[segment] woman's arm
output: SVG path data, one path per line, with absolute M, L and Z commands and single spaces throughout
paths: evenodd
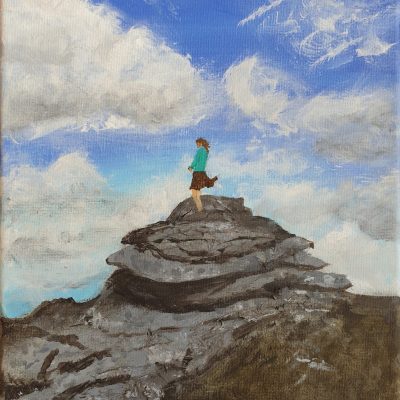
M 196 153 L 194 158 L 191 164 L 188 168 L 193 169 L 194 169 L 196 165 L 198 162 L 200 154 L 200 148 L 199 148 Z

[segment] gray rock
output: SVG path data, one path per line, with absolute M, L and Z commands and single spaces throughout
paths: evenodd
M 178 205 L 166 221 L 160 221 L 129 233 L 122 239 L 122 243 L 132 245 L 142 252 L 149 250 L 156 256 L 168 260 L 199 264 L 208 262 L 223 263 L 234 257 L 238 258 L 254 252 L 276 246 L 276 244 L 294 235 L 290 234 L 268 218 L 253 216 L 250 210 L 243 205 L 243 199 L 233 199 L 225 197 L 203 196 L 204 210 L 201 214 L 195 211 L 193 201 L 190 197 Z
M 272 270 L 249 274 L 225 274 L 220 276 L 199 280 L 176 282 L 159 282 L 136 275 L 127 269 L 122 269 L 114 273 L 107 282 L 109 293 L 100 300 L 104 303 L 122 300 L 126 302 L 168 312 L 211 311 L 219 307 L 225 307 L 236 302 L 249 299 L 276 296 L 283 288 L 327 291 L 342 291 L 352 286 L 346 276 L 330 273 L 325 273 L 318 271 L 303 271 L 285 267 L 279 267 Z
M 326 289 L 330 289 L 339 290 L 350 288 L 352 285 L 345 275 L 341 274 L 329 273 L 325 273 L 318 271 L 311 272 L 305 272 L 302 277 L 304 285 L 318 287 Z
M 256 273 L 265 270 L 265 258 L 262 252 L 256 252 L 242 257 L 238 259 L 231 259 L 223 264 L 219 263 L 186 264 L 178 261 L 173 261 L 155 257 L 149 250 L 142 252 L 138 251 L 134 245 L 129 245 L 109 256 L 106 260 L 108 264 L 122 268 L 127 268 L 137 275 L 157 281 L 162 282 L 178 282 L 205 279 L 223 275 L 251 273 Z
M 352 285 L 345 276 L 317 271 L 327 265 L 306 252 L 314 243 L 289 233 L 270 219 L 256 216 L 245 206 L 242 198 L 203 196 L 204 213 L 196 213 L 192 199 L 187 199 L 178 205 L 167 219 L 129 233 L 123 239 L 124 247 L 107 258 L 107 263 L 118 267 L 107 281 L 100 295 L 88 302 L 77 303 L 70 299 L 59 299 L 44 303 L 28 316 L 15 320 L 3 319 L 5 384 L 7 397 L 40 400 L 79 398 L 85 399 L 104 398 L 161 399 L 170 383 L 207 368 L 213 360 L 243 336 L 249 335 L 257 324 L 269 321 L 273 327 L 305 319 L 319 323 L 336 301 L 348 294 L 344 290 Z
M 287 257 L 283 259 L 283 262 L 300 269 L 321 269 L 328 265 L 327 263 L 317 258 L 310 255 L 304 251 L 300 251 L 291 256 Z
M 323 262 L 301 253 L 306 248 L 313 247 L 313 243 L 289 233 L 273 221 L 267 218 L 252 215 L 251 210 L 244 206 L 243 198 L 236 199 L 225 197 L 203 196 L 204 212 L 199 214 L 195 210 L 193 200 L 189 198 L 179 204 L 165 221 L 160 221 L 129 233 L 122 240 L 126 247 L 108 257 L 106 262 L 111 265 L 129 269 L 139 276 L 162 282 L 177 282 L 204 279 L 223 275 L 259 273 L 266 269 L 270 269 L 279 262 L 297 267 L 299 259 L 302 268 L 320 268 Z M 306 265 L 308 260 L 311 265 Z

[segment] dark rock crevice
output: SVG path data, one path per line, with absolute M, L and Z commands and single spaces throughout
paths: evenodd
M 84 382 L 78 385 L 73 386 L 58 394 L 52 400 L 70 400 L 74 399 L 76 395 L 82 393 L 88 389 L 96 387 L 101 387 L 113 385 L 120 383 L 123 383 L 127 381 L 131 378 L 128 374 L 113 376 L 105 378 L 100 378 L 93 380 Z
M 55 358 L 59 353 L 59 349 L 57 349 L 50 351 L 50 352 L 46 357 L 44 360 L 39 373 L 38 374 L 37 378 L 40 380 L 46 380 L 48 376 L 47 371 L 50 366 Z
M 58 364 L 57 369 L 61 374 L 80 371 L 86 368 L 92 364 L 96 359 L 100 360 L 105 357 L 111 357 L 110 349 L 105 349 L 107 350 L 98 351 L 91 354 L 77 361 L 70 361 L 62 362 Z

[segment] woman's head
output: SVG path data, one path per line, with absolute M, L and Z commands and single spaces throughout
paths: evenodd
M 205 151 L 209 152 L 209 149 L 210 145 L 206 139 L 202 138 L 198 138 L 197 140 L 196 138 L 196 143 L 198 146 L 202 146 L 207 150 Z

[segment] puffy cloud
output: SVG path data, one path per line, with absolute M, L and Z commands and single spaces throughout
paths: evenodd
M 399 183 L 399 174 L 393 171 L 391 174 L 381 177 L 378 181 L 362 186 L 357 187 L 349 183 L 343 184 L 338 190 L 336 195 L 338 199 L 337 205 L 334 211 L 342 220 L 357 222 L 359 229 L 370 236 L 375 239 L 390 240 L 396 240 L 397 234 L 397 229 L 399 225 L 397 209 L 398 203 L 398 195 L 397 190 Z
M 225 88 L 230 101 L 246 115 L 254 119 L 255 124 L 272 124 L 277 126 L 279 130 L 286 133 L 290 129 L 287 124 L 286 119 L 282 114 L 297 104 L 298 98 L 303 90 L 301 84 L 280 70 L 270 67 L 260 61 L 258 57 L 254 56 L 245 59 L 241 62 L 230 67 L 226 72 L 224 76 Z
M 4 195 L 3 199 L 3 283 L 5 291 L 19 290 L 18 302 L 31 304 L 30 308 L 57 293 L 73 288 L 79 288 L 99 279 L 112 270 L 105 263 L 105 258 L 118 247 L 121 237 L 130 230 L 166 217 L 177 203 L 190 195 L 183 174 L 187 173 L 183 166 L 169 176 L 157 178 L 140 193 L 129 195 L 120 193 L 109 188 L 106 181 L 84 154 L 71 153 L 63 156 L 47 168 L 41 169 L 28 166 L 19 166 L 12 169 L 9 175 L 3 178 Z
M 313 182 L 307 181 L 303 181 L 295 183 L 285 183 L 281 182 L 265 184 L 262 192 L 258 197 L 251 200 L 255 214 L 266 215 L 274 219 L 288 229 L 299 235 L 305 236 L 312 240 L 318 239 L 330 229 L 333 215 L 333 211 L 337 205 L 337 198 L 334 191 L 324 188 L 318 188 Z M 244 196 L 248 197 L 249 189 L 245 186 L 240 190 Z
M 320 94 L 313 97 L 304 95 L 305 89 L 294 79 L 279 70 L 271 68 L 254 55 L 229 68 L 225 75 L 225 85 L 228 96 L 232 104 L 253 120 L 253 125 L 260 130 L 273 125 L 277 133 L 284 134 L 301 132 L 316 135 L 316 151 L 334 161 L 350 162 L 361 161 L 372 161 L 394 154 L 396 147 L 396 104 L 394 95 L 390 90 L 378 89 L 361 92 L 359 91 Z
M 397 232 L 398 227 L 396 182 L 399 174 L 394 172 L 366 186 L 355 186 L 349 183 L 337 189 L 322 188 L 309 181 L 294 183 L 277 183 L 264 185 L 263 191 L 252 198 L 250 184 L 243 183 L 239 193 L 247 198 L 247 202 L 257 215 L 263 215 L 275 219 L 286 229 L 315 241 L 316 247 L 312 253 L 330 263 L 329 270 L 346 274 L 354 284 L 352 291 L 359 293 L 380 294 L 400 294 L 400 273 L 398 269 Z
M 331 264 L 327 269 L 328 270 L 346 274 L 354 286 L 350 289 L 353 292 L 372 295 L 400 295 L 400 272 L 398 266 L 398 251 L 396 242 L 392 241 L 374 240 L 369 236 L 362 232 L 356 224 L 347 222 L 343 222 L 342 224 L 333 229 L 317 243 L 315 255 L 322 258 Z
M 316 150 L 330 159 L 345 162 L 374 160 L 392 154 L 396 147 L 396 104 L 393 94 L 385 90 L 376 90 L 368 93 L 354 93 L 318 95 L 310 100 L 298 110 L 296 121 L 297 129 L 316 134 Z
M 140 128 L 152 131 L 194 125 L 204 118 L 210 110 L 212 99 L 209 95 L 210 85 L 191 64 L 189 58 L 178 53 L 152 34 L 146 27 L 133 27 L 128 30 L 122 28 L 117 14 L 105 5 L 93 5 L 86 0 L 47 1 L 22 0 L 16 3 L 10 0 L 4 3 L 3 112 L 3 131 L 18 132 L 21 137 L 36 137 L 61 128 L 96 129 Z
M 355 185 L 350 182 L 346 182 L 334 190 L 321 187 L 310 181 L 303 181 L 295 183 L 267 183 L 264 188 L 263 201 L 257 204 L 257 212 L 273 212 L 274 216 L 284 223 L 295 225 L 310 234 L 315 234 L 329 228 L 330 220 L 335 219 L 358 224 L 358 228 L 373 239 L 380 240 L 395 240 L 397 236 L 397 228 L 399 223 L 397 213 L 397 187 L 399 180 L 399 173 L 394 171 L 388 175 L 382 177 L 376 181 L 365 185 Z

